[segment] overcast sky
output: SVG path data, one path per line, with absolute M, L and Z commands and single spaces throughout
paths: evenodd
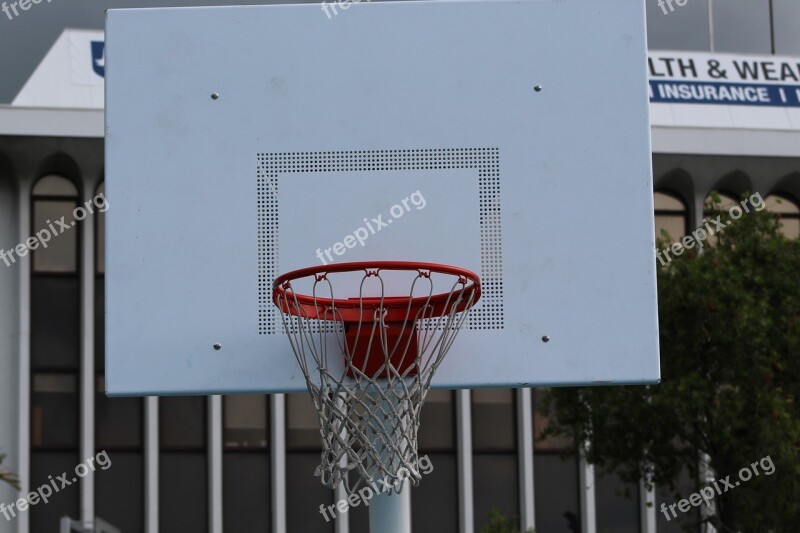
M 9 20 L 8 16 L 0 10 L 0 104 L 7 104 L 12 101 L 64 28 L 91 29 L 104 29 L 104 13 L 106 9 L 128 7 L 151 7 L 217 5 L 251 5 L 277 3 L 297 3 L 290 0 L 283 0 L 279 2 L 242 0 L 230 1 L 218 0 L 43 0 L 38 4 L 32 4 L 27 11 L 18 11 L 19 15 Z M 0 0 L 0 6 L 4 1 L 8 4 L 19 0 Z

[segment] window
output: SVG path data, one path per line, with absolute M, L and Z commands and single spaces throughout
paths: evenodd
M 710 50 L 710 38 L 708 4 L 708 0 L 691 0 L 683 6 L 678 6 L 673 2 L 674 9 L 670 9 L 666 1 L 661 8 L 656 1 L 646 2 L 647 18 L 647 34 L 649 48 L 655 50 L 687 50 L 706 51 Z
M 479 530 L 487 525 L 489 512 L 495 508 L 509 516 L 519 516 L 519 488 L 516 428 L 515 394 L 513 389 L 476 389 L 471 392 L 472 400 L 472 421 L 475 529 Z
M 773 26 L 775 49 L 775 54 L 794 55 L 800 55 L 800 32 L 798 29 L 798 21 L 800 21 L 800 3 L 796 0 L 772 0 Z
M 794 239 L 800 237 L 800 205 L 791 199 L 786 195 L 772 194 L 765 199 L 765 205 L 767 210 L 777 215 L 781 226 L 781 231 L 787 238 Z
M 246 395 L 224 396 L 223 401 L 223 510 L 224 530 L 246 533 L 268 531 L 270 527 L 270 458 L 268 453 L 269 431 L 269 401 L 267 396 L 259 394 Z
M 321 452 L 321 437 L 317 411 L 311 398 L 308 393 L 286 395 L 287 423 L 287 450 Z
M 320 463 L 321 439 L 317 412 L 308 393 L 286 394 L 287 428 L 287 449 L 286 460 L 287 482 L 287 530 L 314 533 L 330 533 L 334 531 L 334 520 L 327 521 L 320 512 L 320 505 L 330 506 L 334 503 L 334 492 L 322 485 L 319 478 L 314 475 L 315 470 Z M 351 525 L 355 514 L 350 511 Z
M 725 211 L 729 210 L 732 206 L 740 204 L 738 199 L 737 201 L 737 195 L 732 192 L 724 191 L 726 192 L 717 192 L 717 196 L 720 198 L 718 204 L 721 209 Z M 708 205 L 712 200 L 713 193 L 708 195 L 705 202 L 706 209 L 705 210 L 705 214 L 707 217 L 710 213 L 708 209 Z
M 77 273 L 79 231 L 73 231 L 78 225 L 73 216 L 73 210 L 77 207 L 78 193 L 77 187 L 71 181 L 59 176 L 45 176 L 33 186 L 33 213 L 32 228 L 33 232 L 45 231 L 51 235 L 46 247 L 39 246 L 32 254 L 34 273 Z M 59 222 L 66 225 L 61 226 Z
M 662 238 L 662 230 L 669 234 L 669 242 L 678 242 L 687 232 L 687 212 L 685 204 L 675 195 L 667 192 L 655 191 L 654 196 L 655 220 L 655 230 L 657 239 Z
M 474 389 L 472 393 L 472 419 L 473 447 L 475 452 L 514 452 L 516 448 L 514 389 Z
M 161 450 L 159 461 L 159 513 L 160 531 L 207 531 L 207 506 L 206 405 L 208 400 L 204 397 L 186 397 L 164 397 L 159 399 L 160 419 L 160 427 L 159 431 Z
M 449 390 L 429 390 L 426 397 L 421 413 L 420 426 L 418 433 L 418 449 L 421 453 L 425 451 L 455 451 L 456 439 L 454 393 Z
M 540 389 L 533 389 L 534 466 L 535 504 L 537 530 L 567 533 L 573 531 L 580 531 L 580 506 L 578 460 L 576 455 L 565 460 L 559 456 L 564 449 L 575 449 L 574 439 L 567 437 L 553 437 L 543 438 L 542 435 L 553 415 L 542 411 L 542 401 L 546 390 Z M 542 487 L 547 487 L 547 490 L 538 490 Z
M 639 533 L 640 518 L 639 513 L 639 484 L 624 484 L 616 474 L 608 473 L 599 468 L 595 468 L 595 490 L 597 531 L 612 533 Z
M 740 205 L 740 202 L 736 198 L 737 194 L 730 192 L 718 192 L 719 201 L 716 205 L 716 208 L 724 212 L 728 212 L 733 205 Z M 711 231 L 710 236 L 706 239 L 705 244 L 713 246 L 718 242 L 719 238 L 716 225 L 710 223 L 706 225 L 706 230 L 710 229 Z M 709 207 L 712 201 L 713 193 L 707 196 L 704 205 L 704 220 L 715 219 L 717 215 L 712 213 L 712 211 Z
M 412 531 L 420 533 L 437 533 L 447 531 L 458 531 L 459 518 L 458 513 L 458 472 L 454 391 L 449 390 L 429 390 L 421 412 L 420 425 L 418 436 L 418 448 L 421 464 L 422 479 L 419 486 L 411 491 L 412 520 Z
M 768 54 L 772 53 L 772 41 L 770 17 L 770 0 L 713 0 L 714 50 L 720 52 L 738 52 Z
M 80 224 L 71 225 L 79 194 L 76 185 L 62 176 L 44 176 L 34 184 L 31 200 L 31 232 L 50 237 L 47 248 L 40 245 L 31 251 L 31 403 L 30 438 L 32 451 L 30 486 L 34 487 L 47 482 L 47 476 L 55 472 L 72 471 L 79 461 L 80 284 L 78 272 L 79 260 Z M 60 517 L 66 514 L 77 518 L 79 490 L 72 490 L 45 506 L 35 506 L 30 509 L 32 531 L 56 531 Z M 68 227 L 59 233 L 61 216 Z
M 697 484 L 685 468 L 681 473 L 676 484 L 675 490 L 669 490 L 668 486 L 660 485 L 656 486 L 656 532 L 661 533 L 684 533 L 690 530 L 698 530 L 697 526 L 700 516 L 700 509 L 693 507 L 686 513 L 681 512 L 674 507 L 674 514 L 668 510 L 666 517 L 662 509 L 662 505 L 670 506 L 675 504 L 698 490 Z
M 248 395 L 226 396 L 223 403 L 224 419 L 224 427 L 223 442 L 226 450 L 257 449 L 267 449 L 268 403 L 266 395 Z
M 648 45 L 651 50 L 715 51 L 719 52 L 771 54 L 774 40 L 775 53 L 797 54 L 800 46 L 796 23 L 800 14 L 800 4 L 795 0 L 689 0 L 681 5 L 675 0 L 647 2 L 647 18 Z
M 206 442 L 206 398 L 198 396 L 182 396 L 178 397 L 164 397 L 159 400 L 160 414 L 160 428 L 159 432 L 162 449 L 183 451 L 204 450 Z

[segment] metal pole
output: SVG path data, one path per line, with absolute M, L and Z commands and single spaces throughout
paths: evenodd
M 369 533 L 411 533 L 411 516 L 410 483 L 406 480 L 400 494 L 378 494 L 371 499 L 369 509 Z
M 527 531 L 535 528 L 534 464 L 534 441 L 532 388 L 521 388 L 516 391 L 517 397 L 518 452 L 520 487 L 520 519 L 522 531 Z
M 395 492 L 390 495 L 382 492 L 376 493 L 370 502 L 369 513 L 370 533 L 411 533 L 411 517 L 410 484 L 408 480 L 404 479 L 399 493 Z M 365 433 L 369 441 L 374 443 L 384 463 L 392 454 L 379 431 L 370 424 L 365 429 Z M 406 412 L 394 404 L 400 400 L 385 398 L 381 410 L 386 413 L 397 412 Z M 384 490 L 382 482 L 375 480 L 371 483 L 372 491 Z M 401 421 L 404 433 L 407 428 L 408 419 L 404 417 Z M 405 468 L 392 460 L 390 466 L 396 468 Z M 380 476 L 380 471 L 375 469 L 374 476 Z M 373 412 L 374 417 L 380 416 Z
M 471 413 L 471 391 L 467 389 L 456 390 L 457 445 L 458 449 L 457 455 L 458 463 L 459 529 L 459 533 L 474 533 L 474 526 L 473 465 Z
M 350 533 L 349 522 L 349 513 L 339 513 L 335 518 L 335 533 Z M 334 492 L 335 496 L 335 502 L 345 501 L 349 498 L 344 483 L 339 483 L 336 487 Z M 346 409 L 346 393 L 338 393 L 336 403 L 336 408 L 343 411 Z M 342 471 L 346 471 L 349 462 L 347 454 L 345 452 L 341 457 L 339 464 Z M 343 424 L 340 432 L 342 441 L 347 442 L 349 434 L 346 425 Z

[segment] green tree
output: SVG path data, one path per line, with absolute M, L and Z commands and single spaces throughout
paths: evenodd
M 0 467 L 0 482 L 4 482 L 9 484 L 18 489 L 19 490 L 18 479 L 14 473 Z M 4 458 L 5 458 L 5 454 L 0 453 L 0 463 L 1 465 Z
M 552 390 L 544 408 L 555 418 L 548 431 L 552 434 L 572 434 L 579 442 L 590 441 L 587 460 L 617 473 L 628 482 L 645 479 L 674 490 L 681 471 L 689 471 L 699 489 L 707 484 L 697 476 L 699 452 L 707 454 L 717 481 L 729 475 L 731 483 L 739 479 L 739 471 L 768 455 L 775 468 L 772 475 L 761 474 L 715 497 L 716 514 L 708 519 L 720 531 L 795 532 L 800 521 L 800 411 L 797 400 L 800 393 L 800 241 L 783 238 L 774 214 L 753 211 L 734 221 L 715 203 L 711 206 L 727 226 L 713 246 L 689 250 L 658 270 L 658 286 L 662 383 L 654 386 L 626 386 Z M 691 494 L 675 494 L 677 500 Z

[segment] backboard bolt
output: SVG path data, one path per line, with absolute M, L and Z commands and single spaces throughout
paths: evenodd
M 534 87 L 535 92 L 541 92 L 542 90 L 542 86 L 537 84 Z
M 215 343 L 213 346 L 214 349 L 216 350 L 220 350 L 222 347 L 223 346 L 219 343 Z
M 550 337 L 546 335 L 544 337 L 543 335 L 541 340 L 546 343 L 550 341 Z
M 211 96 L 212 99 L 215 100 L 219 99 L 219 94 L 215 92 L 216 93 L 212 93 Z

